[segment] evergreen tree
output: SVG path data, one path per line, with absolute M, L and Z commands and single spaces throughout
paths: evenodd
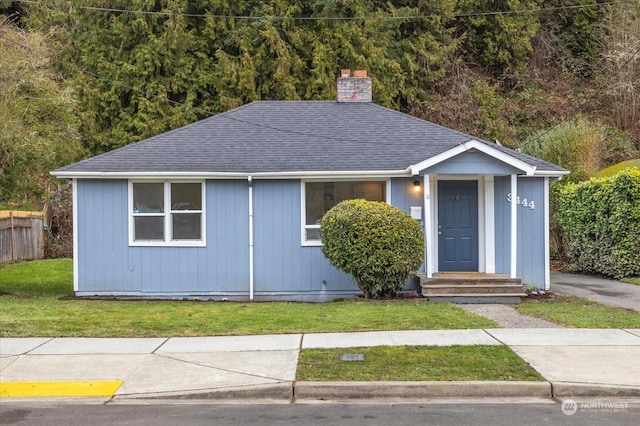
M 531 41 L 539 27 L 538 13 L 527 12 L 538 7 L 536 0 L 458 0 L 456 8 L 456 13 L 458 17 L 457 31 L 462 40 L 467 59 L 476 65 L 488 67 L 496 76 L 505 73 L 522 71 L 527 62 L 528 56 L 532 49 Z
M 51 181 L 49 171 L 68 163 L 79 160 L 83 155 L 77 130 L 76 107 L 72 92 L 65 81 L 51 70 L 50 59 L 52 55 L 47 43 L 47 37 L 36 33 L 27 33 L 6 22 L 0 21 L 0 202 L 21 201 L 38 201 L 46 192 Z
M 81 130 L 86 147 L 94 153 L 100 153 L 165 131 L 254 100 L 267 99 L 335 99 L 335 81 L 341 68 L 366 69 L 374 81 L 374 96 L 377 103 L 392 107 L 403 107 L 422 101 L 433 83 L 443 75 L 447 58 L 455 49 L 450 24 L 453 11 L 450 1 L 387 2 L 372 0 L 319 1 L 249 0 L 231 3 L 215 0 L 138 0 L 109 2 L 110 11 L 84 8 L 81 0 L 54 1 L 29 6 L 29 22 L 33 29 L 58 27 L 65 65 L 64 72 L 74 79 L 81 107 Z

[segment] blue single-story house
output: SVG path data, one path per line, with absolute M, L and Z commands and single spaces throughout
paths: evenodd
M 52 175 L 73 181 L 74 265 L 74 289 L 77 296 L 119 296 L 124 297 L 323 301 L 360 294 L 351 277 L 331 266 L 321 253 L 318 222 L 326 211 L 341 200 L 355 198 L 384 201 L 411 214 L 424 228 L 426 251 L 422 272 L 428 278 L 445 271 L 471 271 L 483 274 L 506 274 L 543 289 L 549 289 L 549 182 L 568 173 L 563 168 L 496 144 L 372 103 L 371 79 L 360 73 L 354 78 L 347 69 L 338 80 L 338 101 L 258 101 L 54 171 Z

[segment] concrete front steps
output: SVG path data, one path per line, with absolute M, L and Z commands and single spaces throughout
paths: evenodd
M 499 274 L 489 274 L 474 272 L 442 272 L 434 274 L 429 280 L 424 274 L 419 275 L 422 291 L 422 295 L 432 302 L 446 302 L 463 304 L 468 303 L 478 304 L 483 303 L 505 303 L 516 304 L 520 302 L 522 297 L 526 296 L 521 280 L 517 278 L 511 278 L 507 275 Z

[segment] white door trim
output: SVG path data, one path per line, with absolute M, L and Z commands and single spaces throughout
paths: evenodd
M 495 271 L 495 194 L 494 187 L 495 181 L 493 175 L 485 175 L 483 188 L 484 192 L 482 199 L 484 200 L 484 272 L 493 274 Z
M 425 270 L 427 278 L 432 278 L 434 270 L 434 262 L 433 264 L 434 254 L 432 247 L 435 246 L 433 240 L 434 232 L 433 225 L 432 196 L 431 198 L 432 190 L 431 186 L 432 182 L 429 174 L 425 174 L 423 177 L 423 197 L 425 220 L 424 224 L 425 232 Z
M 518 198 L 517 193 L 517 181 L 518 177 L 516 174 L 512 174 L 510 179 L 511 187 L 511 197 L 510 222 L 511 226 L 510 247 L 510 278 L 517 278 L 517 238 L 518 232 L 517 209 L 518 205 L 517 202 Z
M 485 184 L 482 175 L 435 175 L 432 181 L 433 185 L 431 189 L 431 197 L 433 210 L 432 212 L 433 216 L 432 235 L 436 237 L 432 240 L 433 266 L 433 272 L 438 272 L 439 258 L 438 235 L 438 196 L 437 185 L 438 181 L 473 180 L 478 181 L 478 264 L 479 272 L 486 272 L 487 266 L 486 262 L 487 258 L 483 253 L 487 246 L 486 237 L 487 228 L 485 218 L 487 217 L 486 206 Z M 495 272 L 495 254 L 492 250 L 493 264 L 493 269 Z M 490 208 L 493 216 L 493 201 Z M 495 251 L 495 240 L 492 243 Z M 491 220 L 491 225 L 493 228 L 493 220 Z

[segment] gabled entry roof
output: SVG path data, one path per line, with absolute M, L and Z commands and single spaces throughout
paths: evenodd
M 566 170 L 558 166 L 521 153 L 421 119 L 370 103 L 344 103 L 333 101 L 257 101 L 226 112 L 83 161 L 60 168 L 51 174 L 62 178 L 81 177 L 150 176 L 186 175 L 195 176 L 258 176 L 361 175 L 412 175 L 429 165 L 470 149 L 477 149 L 530 175 L 560 176 L 566 174 Z
M 500 145 L 491 146 L 491 144 L 474 140 L 472 140 L 456 145 L 441 153 L 427 159 L 411 167 L 412 174 L 419 174 L 433 166 L 440 164 L 447 160 L 467 152 L 474 152 L 479 151 L 486 155 L 509 165 L 523 173 L 530 176 L 534 175 L 537 168 L 537 166 L 514 156 L 499 149 L 497 149 Z M 477 173 L 479 171 L 471 171 Z

